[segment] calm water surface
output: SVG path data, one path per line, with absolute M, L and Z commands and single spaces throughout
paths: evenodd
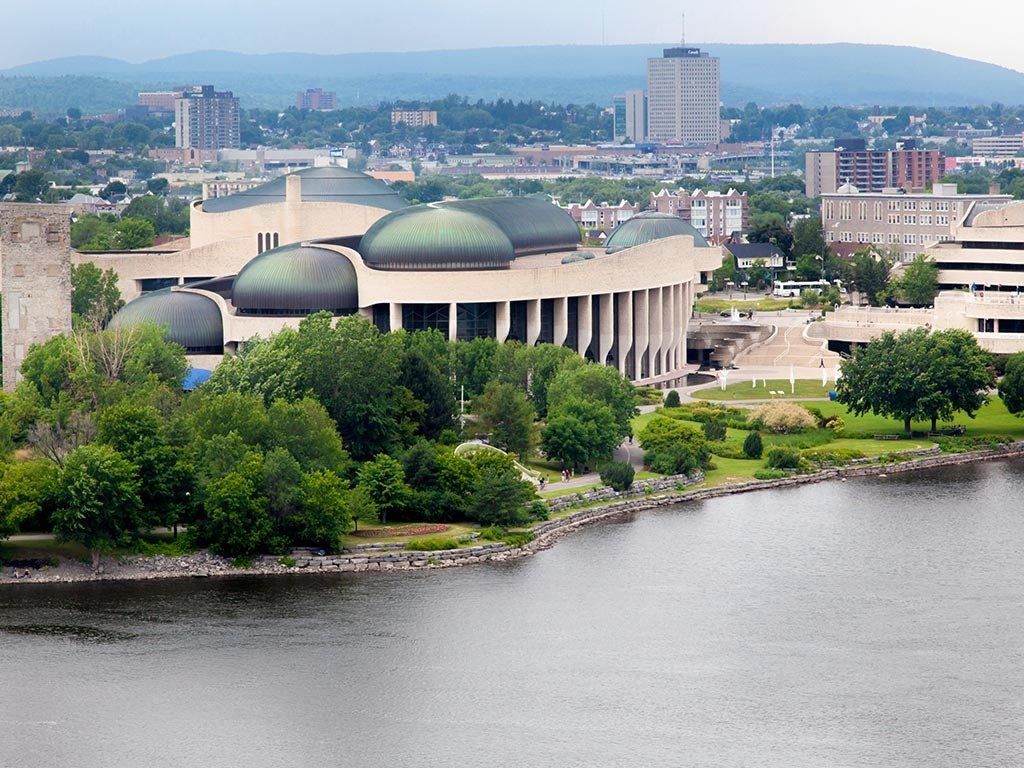
M 0 767 L 43 766 L 368 766 L 677 766 L 803 768 L 834 766 L 1022 766 L 1024 758 L 1024 463 L 990 463 L 931 474 L 825 484 L 686 505 L 583 531 L 539 556 L 508 565 L 365 577 L 295 577 L 0 589 Z

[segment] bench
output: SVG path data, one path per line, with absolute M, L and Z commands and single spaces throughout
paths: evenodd
M 875 440 L 898 440 L 900 436 L 892 434 L 877 434 L 873 436 Z

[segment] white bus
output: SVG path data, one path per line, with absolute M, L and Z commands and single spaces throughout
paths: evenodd
M 821 291 L 827 290 L 831 285 L 827 280 L 809 281 L 775 281 L 773 288 L 773 295 L 779 297 L 799 297 L 803 290 L 810 289 Z

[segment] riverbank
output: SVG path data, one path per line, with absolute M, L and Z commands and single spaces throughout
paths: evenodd
M 731 495 L 856 477 L 877 476 L 925 470 L 989 460 L 1024 457 L 1024 440 L 997 447 L 961 453 L 932 455 L 889 462 L 830 468 L 811 473 L 778 479 L 749 481 L 693 490 L 668 488 L 654 493 L 594 504 L 533 527 L 534 540 L 520 547 L 491 543 L 435 552 L 409 551 L 378 551 L 368 548 L 336 555 L 283 558 L 266 556 L 243 565 L 204 551 L 180 557 L 154 556 L 134 556 L 104 559 L 101 572 L 93 572 L 88 564 L 69 560 L 39 568 L 13 568 L 0 573 L 0 584 L 74 583 L 100 581 L 131 581 L 176 578 L 203 578 L 246 575 L 258 576 L 305 573 L 376 572 L 453 567 L 489 562 L 503 562 L 529 556 L 552 546 L 561 538 L 583 527 L 650 509 Z

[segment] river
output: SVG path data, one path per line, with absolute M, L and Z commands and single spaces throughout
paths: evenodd
M 505 564 L 421 572 L 168 581 L 147 583 L 13 586 L 0 589 L 0 765 L 5 768 L 199 766 L 206 768 L 320 766 L 693 766 L 727 768 L 1024 766 L 1024 462 L 992 462 L 920 474 L 835 482 L 724 498 L 655 511 L 581 531 L 534 557 Z

